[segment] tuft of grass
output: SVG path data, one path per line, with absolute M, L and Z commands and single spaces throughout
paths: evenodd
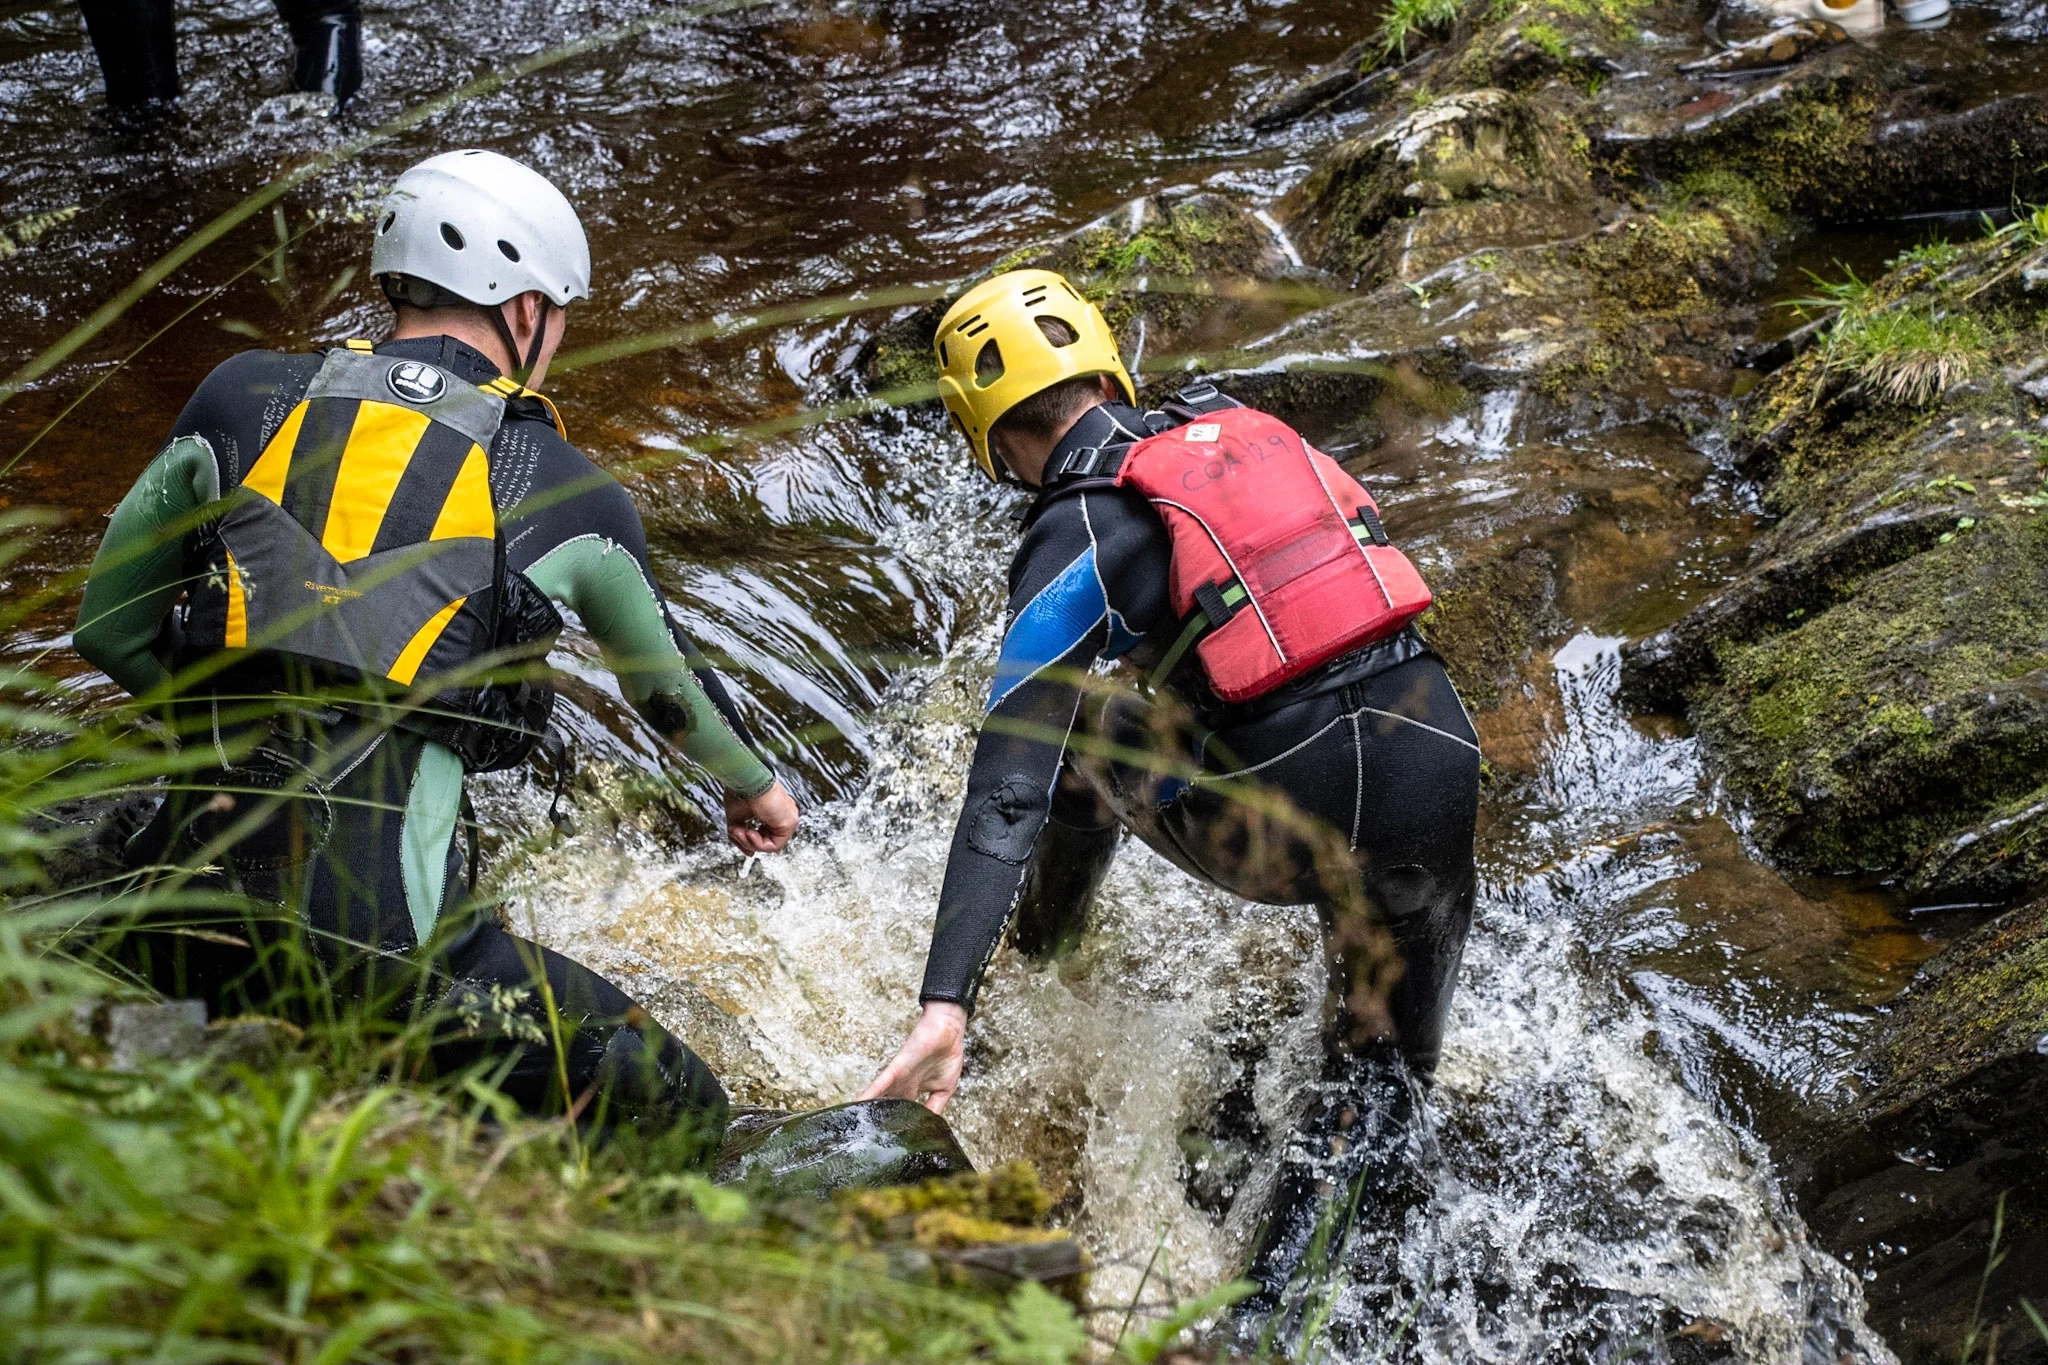
M 1379 29 L 1378 42 L 1382 57 L 1395 56 L 1406 59 L 1408 40 L 1422 34 L 1442 32 L 1457 22 L 1461 11 L 1459 0 L 1392 0 Z
M 1889 269 L 1917 269 L 1931 273 L 1945 271 L 1960 261 L 1966 253 L 1962 247 L 1943 239 L 1934 239 L 1908 249 L 1887 262 Z
M 1909 406 L 1924 406 L 1980 371 L 1988 361 L 1991 339 L 1982 324 L 1967 314 L 1901 307 L 1869 314 L 1846 308 L 1827 337 L 1822 361 L 1825 372 L 1848 381 L 1850 387 L 1883 400 Z

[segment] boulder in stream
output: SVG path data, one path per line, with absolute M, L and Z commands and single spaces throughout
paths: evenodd
M 1976 1319 L 1980 1361 L 1992 1358 L 1981 1343 L 1995 1330 L 2000 1365 L 2048 1363 L 2048 1339 L 2029 1321 L 2021 1299 L 2048 1317 L 2048 899 L 2009 913 L 1937 956 L 1895 1005 L 1866 1054 L 1872 1085 L 1843 1118 L 1794 1155 L 1788 1173 L 1811 1230 L 1865 1278 L 1869 1317 L 1907 1365 L 1952 1361 Z M 1993 1232 L 2001 1258 L 1993 1268 Z
M 852 1103 L 799 1114 L 761 1109 L 735 1111 L 716 1161 L 714 1178 L 727 1183 L 760 1181 L 777 1195 L 825 1198 L 841 1190 L 916 1184 L 927 1179 L 973 1173 L 973 1166 L 943 1118 L 915 1102 L 895 1098 Z

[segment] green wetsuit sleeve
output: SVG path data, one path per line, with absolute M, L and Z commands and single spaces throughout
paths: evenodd
M 132 695 L 142 696 L 163 685 L 170 675 L 151 649 L 164 617 L 186 585 L 186 534 L 197 524 L 199 511 L 219 498 L 219 477 L 213 450 L 202 437 L 184 436 L 173 440 L 151 463 L 114 512 L 91 569 L 73 641 L 78 653 Z
M 552 548 L 525 572 L 549 596 L 570 607 L 599 644 L 627 699 L 693 761 L 705 768 L 727 790 L 749 799 L 773 787 L 776 777 L 730 728 L 694 676 L 633 553 L 608 538 L 586 534 Z

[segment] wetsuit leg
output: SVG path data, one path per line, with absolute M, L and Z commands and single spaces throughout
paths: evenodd
M 136 110 L 175 99 L 181 93 L 176 61 L 174 15 L 171 0 L 79 0 L 90 39 L 101 68 L 109 106 L 122 110 Z
M 362 83 L 360 0 L 275 0 L 276 8 L 290 30 L 296 50 L 292 87 L 298 91 L 333 95 L 337 108 L 346 104 Z
M 1071 765 L 1063 766 L 1048 818 L 1037 839 L 1012 923 L 1016 946 L 1029 957 L 1057 957 L 1073 949 L 1085 928 L 1088 911 L 1112 862 L 1123 831 L 1113 810 L 1101 801 L 1090 782 Z
M 563 1074 L 584 1126 L 600 1131 L 623 1125 L 652 1134 L 687 1128 L 703 1158 L 714 1152 L 727 1122 L 728 1098 L 708 1066 L 613 983 L 571 959 L 508 932 L 492 920 L 477 923 L 447 946 L 440 959 L 453 984 L 440 1000 L 434 1059 L 446 1072 L 481 1063 L 499 1089 L 531 1114 L 560 1113 Z M 560 1056 L 548 1008 L 550 994 L 559 1026 Z
M 1327 888 L 1318 901 L 1329 927 L 1336 1008 L 1329 1052 L 1334 1056 L 1390 1033 L 1418 1077 L 1427 1081 L 1437 1065 L 1454 980 L 1472 918 L 1476 883 L 1473 849 L 1480 765 L 1477 737 L 1441 664 L 1423 658 L 1347 688 L 1344 700 L 1355 750 L 1356 812 L 1352 838 L 1357 880 Z M 1389 990 L 1383 934 L 1391 937 L 1394 973 Z

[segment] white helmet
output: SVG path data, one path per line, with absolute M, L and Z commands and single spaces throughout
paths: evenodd
M 463 150 L 437 155 L 409 169 L 398 179 L 379 214 L 371 264 L 372 277 L 401 275 L 425 281 L 462 299 L 489 307 L 536 289 L 558 307 L 589 295 L 590 259 L 586 237 L 572 205 L 550 181 L 523 164 L 488 150 Z

